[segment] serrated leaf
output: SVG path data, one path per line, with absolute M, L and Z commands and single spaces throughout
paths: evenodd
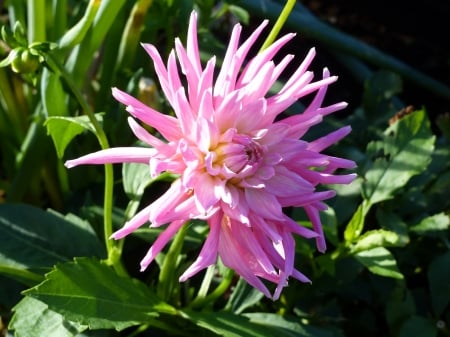
M 87 116 L 69 117 L 57 116 L 53 116 L 48 118 L 45 123 L 47 129 L 47 133 L 51 136 L 53 141 L 59 158 L 63 158 L 62 157 L 66 148 L 73 138 L 84 131 L 84 130 L 88 130 L 95 133 L 95 130 L 88 117 Z M 97 120 L 101 122 L 102 120 L 102 114 L 95 114 Z
M 450 216 L 444 213 L 440 213 L 435 215 L 424 218 L 420 223 L 410 228 L 410 231 L 414 232 L 418 234 L 425 234 L 429 232 L 436 232 L 448 230 L 450 226 Z
M 63 316 L 53 311 L 44 303 L 36 299 L 29 297 L 24 297 L 13 309 L 14 313 L 8 328 L 14 330 L 14 337 L 72 337 L 77 335 L 88 327 L 76 323 L 65 320 Z
M 394 278 L 398 279 L 402 279 L 405 277 L 400 272 L 397 266 L 396 261 L 394 257 L 386 248 L 382 247 L 378 247 L 371 249 L 356 253 L 354 256 L 358 261 L 369 269 L 373 273 L 382 276 Z
M 159 312 L 175 314 L 175 309 L 161 301 L 146 285 L 137 280 L 118 276 L 112 268 L 92 258 L 76 258 L 74 262 L 59 264 L 47 275 L 44 282 L 24 292 L 24 294 L 37 299 L 47 304 L 49 308 L 63 315 L 66 319 L 79 324 L 86 325 L 91 329 L 111 329 L 122 330 L 131 326 L 145 323 L 157 316 Z
M 240 278 L 231 295 L 227 305 L 232 311 L 233 313 L 238 314 L 242 313 L 246 309 L 254 305 L 260 301 L 264 297 L 263 293 L 251 286 L 245 281 L 241 278 Z
M 446 254 L 439 256 L 432 261 L 429 267 L 428 272 L 428 277 L 431 296 L 433 308 L 436 316 L 440 316 L 443 311 L 446 307 L 450 301 L 450 252 L 447 252 Z
M 76 256 L 104 256 L 103 247 L 88 223 L 73 215 L 64 216 L 54 211 L 44 211 L 34 206 L 22 204 L 0 204 L 0 264 L 17 268 L 48 268 L 59 262 L 67 261 Z
M 356 242 L 352 247 L 350 253 L 354 254 L 355 253 L 379 247 L 398 246 L 400 241 L 399 236 L 394 232 L 382 229 L 377 230 L 373 230 L 365 232 Z
M 202 312 L 184 311 L 180 314 L 185 318 L 190 320 L 196 324 L 196 325 L 212 332 L 219 336 L 234 337 L 264 337 L 268 336 L 287 337 L 312 337 L 313 335 L 308 334 L 300 325 L 290 326 L 279 326 L 278 323 L 272 325 L 270 321 L 261 322 L 257 317 L 238 315 L 227 312 Z
M 395 192 L 405 185 L 411 177 L 424 171 L 431 160 L 431 155 L 434 148 L 434 144 L 435 138 L 431 132 L 428 119 L 424 110 L 419 110 L 401 119 L 388 128 L 385 132 L 383 140 L 370 143 L 367 149 L 368 153 L 376 157 L 375 161 L 365 174 L 365 181 L 362 186 L 363 197 L 372 204 L 390 199 L 394 196 Z

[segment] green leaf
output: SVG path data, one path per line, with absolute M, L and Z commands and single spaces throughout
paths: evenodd
M 414 315 L 407 320 L 402 326 L 398 335 L 400 337 L 423 336 L 429 337 L 433 337 L 437 336 L 436 324 L 432 321 L 423 317 L 418 316 Z
M 365 216 L 369 210 L 370 206 L 364 199 L 363 202 L 359 206 L 353 215 L 351 219 L 347 225 L 344 232 L 344 238 L 346 242 L 351 243 L 360 236 L 364 228 Z
M 408 233 L 408 226 L 399 216 L 392 212 L 389 212 L 379 207 L 376 212 L 376 217 L 379 224 L 383 228 L 396 233 L 398 237 L 398 246 L 404 246 L 408 244 L 410 240 Z
M 365 113 L 369 119 L 370 125 L 377 124 L 382 121 L 385 121 L 395 110 L 394 104 L 392 102 L 392 97 L 402 91 L 402 80 L 400 76 L 394 72 L 382 70 L 373 74 L 365 83 L 365 89 L 363 95 L 363 105 Z
M 59 74 L 50 71 L 46 68 L 43 69 L 40 84 L 40 88 L 43 107 L 46 117 L 55 116 L 60 116 L 67 115 L 67 107 L 66 100 L 67 96 L 63 88 Z
M 316 327 L 308 325 L 301 325 L 297 322 L 289 320 L 282 316 L 276 314 L 266 313 L 249 313 L 243 315 L 249 318 L 251 323 L 255 323 L 266 326 L 269 328 L 278 328 L 280 333 L 269 336 L 295 336 L 302 337 L 300 336 L 309 337 L 335 337 L 334 333 L 330 330 Z
M 439 256 L 432 261 L 429 267 L 428 272 L 428 277 L 432 303 L 434 311 L 436 316 L 440 316 L 450 301 L 450 252 L 448 252 L 443 255 Z
M 86 325 L 91 329 L 111 329 L 122 330 L 131 326 L 145 323 L 157 316 L 159 311 L 171 314 L 176 313 L 175 309 L 161 301 L 146 285 L 134 279 L 118 276 L 112 268 L 101 263 L 97 260 L 88 258 L 76 258 L 74 262 L 59 264 L 47 275 L 44 282 L 24 292 L 24 294 L 44 302 L 52 310 L 63 315 L 65 319 L 79 324 Z
M 444 213 L 441 213 L 425 218 L 418 224 L 411 227 L 409 230 L 418 234 L 426 234 L 430 232 L 434 232 L 445 231 L 449 229 L 450 225 L 450 216 Z
M 356 253 L 354 256 L 358 261 L 369 269 L 372 273 L 383 276 L 388 277 L 399 279 L 403 279 L 403 276 L 398 269 L 396 261 L 394 257 L 386 248 L 382 247 L 378 247 L 371 249 Z
M 263 293 L 251 286 L 245 281 L 241 278 L 240 278 L 231 295 L 227 305 L 235 314 L 240 314 L 246 309 L 256 304 L 264 297 Z
M 372 204 L 391 199 L 397 191 L 407 183 L 411 177 L 424 171 L 431 160 L 431 155 L 434 148 L 435 137 L 431 133 L 430 126 L 424 110 L 419 110 L 401 119 L 388 128 L 385 132 L 382 140 L 373 142 L 368 145 L 367 151 L 371 156 L 376 158 L 372 165 L 365 174 L 365 181 L 362 186 L 363 197 Z
M 73 138 L 79 134 L 81 134 L 84 130 L 88 130 L 95 133 L 95 129 L 89 120 L 88 116 L 68 117 L 57 116 L 53 116 L 48 118 L 45 123 L 47 128 L 47 132 L 52 138 L 59 158 L 63 158 L 62 157 L 66 148 Z M 102 121 L 102 114 L 96 114 L 97 121 Z
M 135 163 L 124 163 L 122 166 L 122 170 L 123 184 L 124 190 L 128 197 L 132 200 L 140 200 L 143 194 L 145 189 L 156 178 L 152 178 L 150 174 L 149 166 L 145 164 Z
M 63 316 L 53 311 L 44 303 L 30 297 L 25 297 L 13 308 L 14 314 L 9 325 L 9 329 L 14 330 L 14 337 L 72 337 L 77 335 L 88 327 L 76 323 L 65 320 Z
M 95 0 L 91 0 L 88 5 L 84 14 L 81 18 L 73 27 L 66 31 L 59 41 L 59 47 L 62 49 L 67 48 L 71 48 L 82 41 L 86 34 L 88 30 L 91 26 L 100 5 L 102 1 Z
M 244 9 L 244 8 L 234 5 L 229 4 L 228 9 L 233 15 L 237 17 L 238 21 L 243 23 L 246 25 L 248 25 L 249 21 L 249 12 Z
M 282 325 L 274 314 L 271 320 L 263 319 L 259 316 L 253 314 L 245 315 L 237 315 L 227 312 L 202 312 L 184 311 L 180 314 L 185 318 L 190 320 L 200 327 L 210 331 L 220 336 L 233 337 L 264 337 L 268 336 L 287 337 L 314 337 L 298 324 L 294 323 L 289 323 L 285 320 Z M 321 336 L 331 337 L 333 335 L 318 335 Z
M 377 230 L 372 230 L 365 233 L 360 237 L 352 247 L 350 253 L 354 254 L 355 253 L 372 249 L 378 247 L 398 246 L 400 241 L 399 236 L 394 232 L 382 229 Z
M 59 262 L 71 260 L 74 256 L 103 256 L 104 252 L 102 245 L 88 223 L 71 214 L 64 216 L 54 211 L 44 211 L 31 205 L 13 204 L 0 204 L 0 264 L 16 268 L 48 268 Z

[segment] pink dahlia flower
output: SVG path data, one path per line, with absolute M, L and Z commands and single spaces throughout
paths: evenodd
M 350 127 L 344 127 L 312 142 L 300 139 L 310 127 L 321 122 L 324 116 L 346 107 L 346 102 L 321 107 L 328 85 L 337 80 L 324 68 L 322 79 L 313 82 L 313 73 L 307 70 L 316 52 L 313 48 L 277 94 L 270 95 L 269 90 L 293 58 L 288 54 L 277 63 L 272 60 L 279 51 L 296 34 L 286 34 L 261 53 L 245 62 L 248 53 L 268 21 L 264 22 L 239 46 L 241 25 L 234 26 L 221 68 L 215 76 L 215 56 L 203 67 L 200 60 L 197 37 L 197 15 L 193 11 L 190 20 L 186 47 L 178 38 L 165 66 L 155 46 L 148 44 L 142 45 L 153 61 L 162 90 L 173 109 L 176 117 L 156 111 L 121 90 L 114 88 L 111 94 L 125 106 L 130 115 L 128 122 L 135 136 L 150 147 L 127 147 L 107 149 L 65 162 L 69 168 L 77 165 L 132 162 L 148 164 L 150 175 L 156 176 L 165 171 L 179 175 L 166 193 L 142 210 L 113 235 L 113 239 L 121 239 L 149 221 L 151 227 L 167 226 L 151 247 L 141 263 L 141 270 L 145 269 L 179 229 L 191 219 L 203 219 L 209 226 L 209 233 L 197 259 L 179 278 L 183 281 L 216 262 L 218 256 L 226 266 L 233 269 L 250 284 L 268 296 L 277 299 L 291 277 L 307 283 L 309 279 L 294 267 L 295 245 L 294 234 L 307 238 L 314 238 L 319 252 L 327 248 L 318 212 L 327 208 L 323 200 L 333 197 L 336 193 L 331 190 L 316 191 L 318 184 L 348 184 L 355 178 L 355 174 L 335 175 L 334 170 L 354 168 L 355 162 L 320 153 L 350 133 Z M 278 119 L 279 115 L 300 98 L 315 92 L 315 96 L 303 113 Z M 283 207 L 302 207 L 312 223 L 312 229 L 304 227 L 283 213 Z M 151 135 L 135 119 L 156 129 L 162 137 Z M 273 296 L 262 280 L 276 283 Z

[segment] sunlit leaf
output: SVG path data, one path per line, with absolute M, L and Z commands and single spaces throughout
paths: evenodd
M 444 213 L 440 213 L 438 214 L 424 218 L 420 223 L 416 225 L 411 227 L 410 230 L 418 234 L 425 234 L 430 232 L 434 232 L 445 231 L 449 229 L 450 225 L 450 216 Z
M 122 330 L 127 327 L 148 322 L 152 318 L 158 316 L 158 312 L 174 313 L 174 309 L 160 300 L 146 285 L 134 279 L 118 276 L 112 268 L 94 259 L 86 258 L 78 258 L 73 262 L 58 264 L 51 272 L 47 274 L 44 282 L 26 291 L 25 294 L 44 302 L 52 310 L 63 315 L 66 319 L 79 324 L 86 325 L 91 329 L 111 329 Z
M 94 128 L 87 116 L 70 117 L 54 116 L 48 118 L 45 123 L 47 129 L 47 133 L 52 137 L 57 153 L 58 157 L 61 158 L 64 154 L 65 149 L 75 136 L 82 133 L 85 129 L 94 132 L 95 132 Z M 96 114 L 97 120 L 102 121 L 102 114 Z
M 434 148 L 435 137 L 431 133 L 430 126 L 424 110 L 419 110 L 401 119 L 389 127 L 385 132 L 382 140 L 373 142 L 369 144 L 367 149 L 368 153 L 375 157 L 373 164 L 365 174 L 365 181 L 362 186 L 362 190 L 364 198 L 373 204 L 390 199 L 394 196 L 395 192 L 405 185 L 411 177 L 424 171 L 431 160 L 431 154 Z
M 363 251 L 372 249 L 378 247 L 384 247 L 395 246 L 399 245 L 400 240 L 398 235 L 394 232 L 382 229 L 377 230 L 373 230 L 365 232 L 362 236 L 361 235 L 351 249 L 351 253 L 355 253 Z
M 368 268 L 372 273 L 383 276 L 388 277 L 399 279 L 403 279 L 404 277 L 402 273 L 398 269 L 396 261 L 394 257 L 386 248 L 382 247 L 379 247 L 359 252 L 354 255 L 357 260 L 362 264 Z
M 14 330 L 14 337 L 72 337 L 77 335 L 88 327 L 76 323 L 65 320 L 63 316 L 53 311 L 44 303 L 36 299 L 29 297 L 25 297 L 13 308 L 14 314 L 9 325 L 10 329 Z
M 54 116 L 63 116 L 67 114 L 67 95 L 64 90 L 62 85 L 60 76 L 44 67 L 41 78 L 40 85 L 41 97 L 44 111 L 47 117 Z

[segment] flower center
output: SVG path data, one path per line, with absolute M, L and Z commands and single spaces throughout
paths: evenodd
M 256 141 L 249 136 L 245 135 L 235 134 L 231 141 L 232 142 L 219 144 L 214 151 L 215 155 L 211 166 L 220 172 L 225 178 L 229 178 L 239 176 L 244 177 L 254 173 L 262 161 L 264 153 L 263 147 Z

